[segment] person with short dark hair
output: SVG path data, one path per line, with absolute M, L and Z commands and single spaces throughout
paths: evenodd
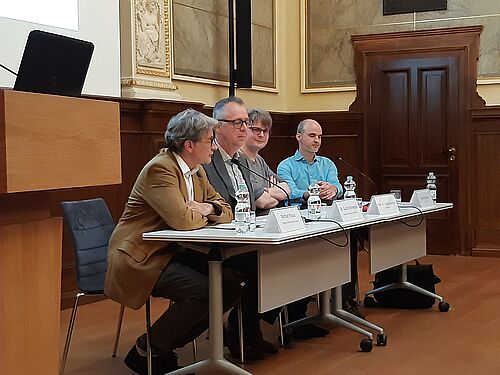
M 210 223 L 226 223 L 232 220 L 231 208 L 210 184 L 200 164 L 209 162 L 214 151 L 214 130 L 218 122 L 191 108 L 176 115 L 169 122 L 164 136 L 168 149 L 163 149 L 143 167 L 133 187 L 123 213 L 110 239 L 108 254 L 108 266 L 104 291 L 107 296 L 121 304 L 138 310 L 150 296 L 166 298 L 175 302 L 156 321 L 151 328 L 151 346 L 153 354 L 153 374 L 163 374 L 179 368 L 174 350 L 190 342 L 208 328 L 208 291 L 207 262 L 202 254 L 185 250 L 175 243 L 148 241 L 142 239 L 142 233 L 166 229 L 189 230 L 201 228 Z M 125 359 L 125 364 L 138 374 L 147 374 L 146 337 L 144 333 L 137 340 Z M 227 310 L 236 304 L 242 291 L 242 279 L 225 266 L 224 271 L 224 309 Z
M 249 171 L 232 162 L 235 157 L 240 163 L 248 168 L 248 161 L 239 151 L 245 141 L 248 127 L 252 125 L 242 99 L 235 97 L 228 97 L 216 103 L 213 110 L 213 117 L 219 122 L 219 126 L 215 129 L 215 142 L 219 148 L 215 152 L 210 163 L 203 165 L 209 180 L 216 190 L 231 206 L 233 211 L 237 203 L 235 193 L 240 184 L 244 184 L 249 192 L 251 209 L 255 210 L 255 200 Z M 246 359 L 260 359 L 264 354 L 277 352 L 277 348 L 271 343 L 264 340 L 260 326 L 261 315 L 258 313 L 257 252 L 251 252 L 232 257 L 224 261 L 224 264 L 240 272 L 245 275 L 245 287 L 241 299 L 241 303 L 243 319 L 244 341 L 244 351 Z M 238 325 L 237 313 L 234 308 L 230 313 L 228 319 L 227 345 L 233 357 L 239 358 Z

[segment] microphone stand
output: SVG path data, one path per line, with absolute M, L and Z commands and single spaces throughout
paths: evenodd
M 286 190 L 284 188 L 273 182 L 264 176 L 254 171 L 240 162 L 238 159 L 234 158 L 230 161 L 234 164 L 245 169 L 251 173 L 255 174 L 256 175 L 262 179 L 268 182 L 269 184 L 274 186 L 282 190 L 285 194 L 287 198 L 287 202 L 288 202 L 287 206 L 291 206 L 291 200 L 290 196 Z
M 334 159 L 339 161 L 343 163 L 352 169 L 357 172 L 369 181 L 373 186 L 375 191 L 374 194 L 377 194 L 378 190 L 377 189 L 377 185 L 374 180 L 357 168 L 348 162 L 343 159 L 342 157 L 338 156 L 333 156 Z

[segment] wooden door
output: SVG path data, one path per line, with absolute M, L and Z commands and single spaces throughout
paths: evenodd
M 460 53 L 451 51 L 447 52 L 404 53 L 404 57 L 398 53 L 375 55 L 368 59 L 369 74 L 368 81 L 370 91 L 367 133 L 367 152 L 370 175 L 375 178 L 381 192 L 387 192 L 391 189 L 401 189 L 403 201 L 409 201 L 413 190 L 426 187 L 426 176 L 431 170 L 437 176 L 437 202 L 453 202 L 455 207 L 451 210 L 430 215 L 427 221 L 427 253 L 438 254 L 460 253 L 459 221 L 458 217 L 460 210 L 458 172 L 461 157 L 459 143 L 461 117 L 459 79 Z

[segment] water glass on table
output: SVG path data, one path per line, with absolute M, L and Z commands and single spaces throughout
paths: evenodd
M 256 212 L 254 211 L 250 211 L 249 216 L 249 232 L 255 232 L 256 228 Z
M 401 203 L 402 200 L 401 195 L 401 190 L 397 189 L 393 189 L 389 192 L 393 194 L 398 204 Z

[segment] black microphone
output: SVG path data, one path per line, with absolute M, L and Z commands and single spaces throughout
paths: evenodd
M 12 74 L 17 76 L 17 73 L 7 67 L 0 63 L 0 67 L 9 72 L 12 73 Z
M 351 168 L 357 172 L 369 181 L 373 186 L 375 190 L 375 193 L 373 194 L 377 194 L 378 190 L 377 191 L 377 186 L 373 179 L 371 178 L 367 175 L 354 166 L 343 159 L 342 157 L 338 156 L 333 156 L 333 158 L 343 163 Z
M 264 176 L 254 171 L 248 167 L 242 164 L 238 159 L 232 157 L 231 162 L 236 165 L 240 166 L 252 173 L 256 175 L 270 184 L 277 187 L 282 190 L 285 194 L 287 198 L 288 203 L 287 206 L 291 206 L 291 201 L 290 197 L 288 193 L 284 188 L 273 182 Z

